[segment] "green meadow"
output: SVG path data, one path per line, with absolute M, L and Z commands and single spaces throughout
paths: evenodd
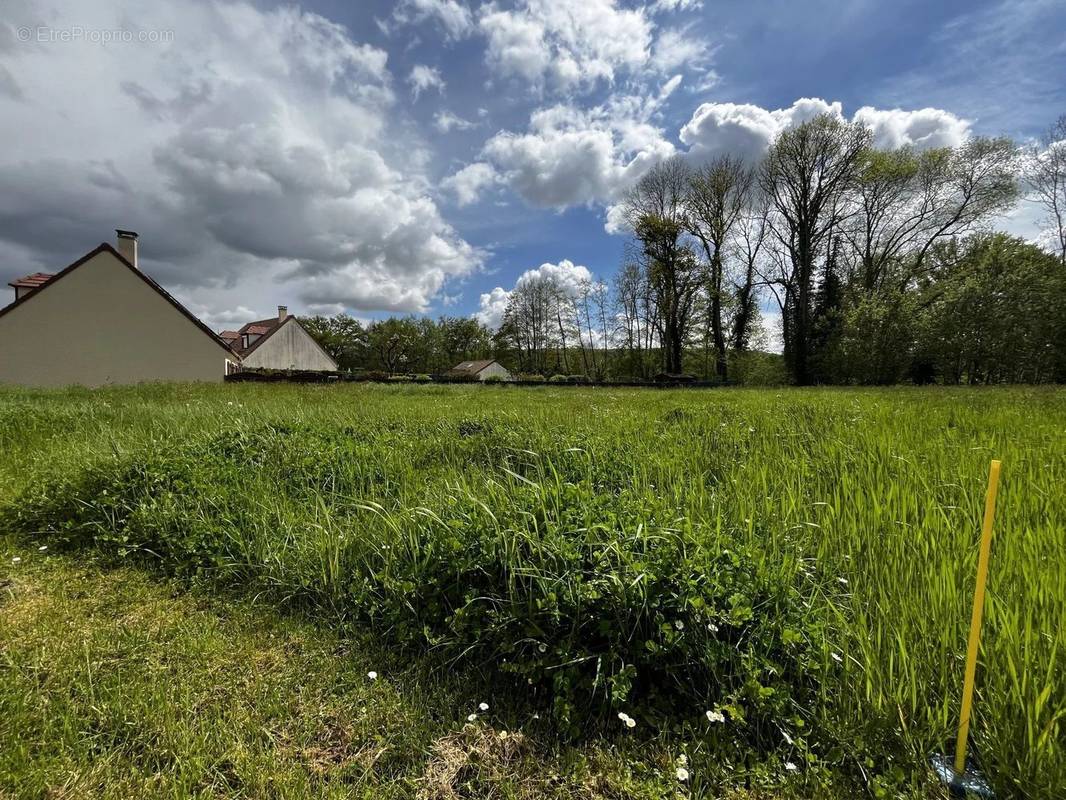
M 1066 392 L 1049 388 L 682 390 L 380 385 L 244 385 L 0 392 L 0 797 L 90 796 L 641 797 L 941 797 L 927 757 L 953 749 L 989 461 L 1003 462 L 971 736 L 972 752 L 1000 797 L 1053 798 L 1066 794 Z

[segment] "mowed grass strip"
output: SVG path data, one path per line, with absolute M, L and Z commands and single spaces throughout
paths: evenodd
M 535 721 L 506 707 L 479 711 L 477 683 L 395 662 L 387 650 L 353 636 L 342 638 L 297 615 L 286 615 L 235 597 L 210 597 L 138 569 L 99 567 L 87 553 L 76 559 L 53 555 L 0 536 L 0 551 L 7 555 L 0 569 L 0 797 L 21 798 L 460 798 L 664 798 L 677 796 L 672 754 L 667 742 L 553 747 Z M 807 797 L 800 780 L 787 789 L 727 792 L 735 800 Z
M 326 387 L 226 386 L 3 395 L 5 460 L 0 476 L 27 528 L 57 530 L 56 542 L 92 540 L 114 553 L 157 553 L 170 568 L 211 584 L 236 584 L 279 600 L 302 598 L 325 619 L 370 625 L 392 643 L 460 654 L 469 663 L 530 679 L 568 702 L 553 709 L 564 729 L 606 721 L 572 702 L 583 694 L 623 707 L 645 727 L 671 729 L 701 753 L 700 774 L 716 759 L 747 780 L 747 747 L 766 763 L 792 763 L 810 779 L 838 770 L 873 792 L 922 791 L 927 753 L 950 744 L 956 715 L 984 484 L 990 457 L 1005 461 L 973 730 L 976 750 L 1002 796 L 1058 797 L 1066 784 L 1062 737 L 1066 566 L 1059 555 L 1066 541 L 1066 395 L 1055 389 L 672 392 L 461 387 Z M 554 663 L 538 662 L 539 643 L 554 657 L 573 653 L 562 685 Z M 701 725 L 703 711 L 720 707 L 732 726 L 727 732 Z M 609 611 L 612 624 L 598 630 L 595 619 Z

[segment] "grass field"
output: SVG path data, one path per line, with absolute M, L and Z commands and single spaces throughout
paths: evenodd
M 151 579 L 89 616 L 71 614 L 72 627 L 101 625 L 101 631 L 65 640 L 60 626 L 7 624 L 4 629 L 0 786 L 13 793 L 54 784 L 61 761 L 41 754 L 53 730 L 73 759 L 85 758 L 85 725 L 105 725 L 94 745 L 120 765 L 95 777 L 117 797 L 131 774 L 155 774 L 175 796 L 238 793 L 224 784 L 198 784 L 212 758 L 222 758 L 244 776 L 273 748 L 244 731 L 259 724 L 228 716 L 234 739 L 182 748 L 92 718 L 92 698 L 63 688 L 86 680 L 70 642 L 135 628 L 129 650 L 112 657 L 119 668 L 159 642 L 136 628 L 140 594 L 171 574 L 223 616 L 255 597 L 254 619 L 299 627 L 301 642 L 314 642 L 309 686 L 364 674 L 366 647 L 380 647 L 423 677 L 397 717 L 381 705 L 377 736 L 412 754 L 402 765 L 339 783 L 367 796 L 411 796 L 433 785 L 435 742 L 463 736 L 463 712 L 476 695 L 490 697 L 496 725 L 529 730 L 534 745 L 474 796 L 521 796 L 526 778 L 554 770 L 571 795 L 644 796 L 715 795 L 736 787 L 782 796 L 937 796 L 924 762 L 953 738 L 988 461 L 1004 462 L 972 735 L 981 764 L 1002 797 L 1059 797 L 1065 790 L 1066 641 L 1066 392 L 1050 389 L 705 392 L 440 386 L 234 386 L 0 393 L 0 493 L 8 580 L 49 598 L 86 557 L 150 567 Z M 137 694 L 146 718 L 173 713 L 168 730 L 181 737 L 182 709 L 199 708 L 197 668 L 162 692 Z M 273 765 L 295 797 L 306 776 L 298 758 Z M 260 623 L 246 622 L 234 636 L 251 650 L 261 645 Z M 167 652 L 185 659 L 200 631 L 177 634 Z M 21 746 L 20 729 L 39 731 L 39 749 Z M 78 577 L 95 587 L 126 569 Z M 370 728 L 354 727 L 360 747 L 372 747 Z M 293 712 L 305 744 L 317 735 Z M 270 794 L 269 786 L 243 782 L 251 796 Z M 300 623 L 271 620 L 281 612 L 299 612 Z M 587 763 L 607 764 L 590 783 Z M 683 753 L 688 779 L 672 774 Z

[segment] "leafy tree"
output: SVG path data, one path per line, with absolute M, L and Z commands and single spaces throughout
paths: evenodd
M 346 314 L 342 314 L 332 317 L 316 316 L 299 318 L 301 323 L 324 350 L 335 359 L 342 370 L 351 370 L 361 368 L 365 360 L 367 343 L 365 330 L 359 321 Z
M 420 331 L 416 321 L 410 318 L 388 318 L 369 324 L 367 331 L 368 348 L 371 354 L 371 364 L 373 368 L 380 369 L 392 374 L 399 372 L 407 372 L 411 367 L 420 336 Z
M 934 251 L 935 272 L 922 290 L 926 305 L 921 344 L 922 354 L 933 363 L 942 381 L 953 383 L 1043 382 L 1063 379 L 1066 360 L 1066 313 L 1061 299 L 1066 295 L 1066 276 L 1057 257 L 1014 237 L 996 233 L 948 242 Z
M 812 330 L 812 303 L 817 261 L 828 239 L 844 219 L 849 192 L 856 184 L 871 137 L 869 130 L 858 124 L 850 124 L 830 115 L 824 114 L 782 133 L 771 147 L 760 172 L 760 182 L 774 209 L 773 228 L 775 239 L 788 257 L 788 269 L 784 283 L 788 287 L 783 310 L 786 321 L 786 351 L 794 381 L 802 386 L 812 381 L 809 356 Z

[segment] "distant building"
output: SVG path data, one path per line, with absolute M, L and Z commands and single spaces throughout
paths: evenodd
M 511 373 L 496 360 L 478 360 L 476 361 L 464 361 L 445 373 L 445 376 L 454 378 L 469 377 L 482 381 L 492 377 L 508 381 L 512 379 Z
M 149 381 L 220 381 L 240 360 L 227 344 L 138 267 L 138 236 L 132 231 L 118 230 L 117 248 L 106 242 L 57 273 L 37 273 L 11 281 L 16 300 L 0 310 L 0 383 L 33 386 L 128 384 Z
M 223 331 L 219 336 L 239 354 L 243 368 L 315 371 L 337 371 L 340 365 L 322 348 L 306 330 L 295 316 L 289 315 L 286 306 L 278 306 L 278 317 L 250 322 L 235 331 Z

